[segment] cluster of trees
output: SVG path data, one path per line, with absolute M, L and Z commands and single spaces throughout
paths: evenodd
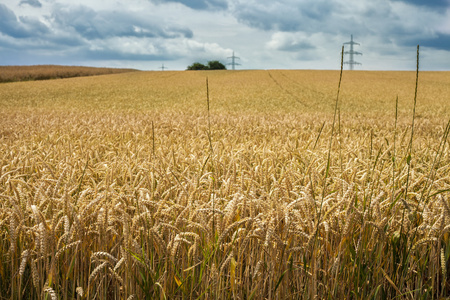
M 191 65 L 187 67 L 187 70 L 226 70 L 226 66 L 220 62 L 216 60 L 214 61 L 208 61 L 207 65 L 201 64 L 203 63 L 196 62 Z

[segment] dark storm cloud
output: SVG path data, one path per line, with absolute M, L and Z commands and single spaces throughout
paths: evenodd
M 89 40 L 98 39 L 102 39 L 114 37 L 132 37 L 151 38 L 158 37 L 169 38 L 184 37 L 191 38 L 194 34 L 187 28 L 172 26 L 167 26 L 163 27 L 158 24 L 154 24 L 148 21 L 133 15 L 134 14 L 114 11 L 96 11 L 84 6 L 77 6 L 79 7 L 59 8 L 52 13 L 52 18 L 59 28 L 63 28 L 67 30 L 72 31 Z
M 180 3 L 184 5 L 193 9 L 200 10 L 224 10 L 228 8 L 228 4 L 227 0 L 150 0 L 151 2 L 158 3 L 167 3 L 169 2 Z
M 17 17 L 13 11 L 9 9 L 6 5 L 0 3 L 0 33 L 6 35 L 10 36 L 14 38 L 30 38 L 37 37 L 48 32 L 49 30 L 45 24 L 34 18 L 28 17 Z
M 438 34 L 434 37 L 429 37 L 423 38 L 418 40 L 417 43 L 421 46 L 437 49 L 442 50 L 450 50 L 450 34 Z
M 43 6 L 42 5 L 39 1 L 40 0 L 22 0 L 19 5 L 27 4 L 33 7 L 39 8 Z
M 444 8 L 450 8 L 450 1 L 446 0 L 389 0 L 392 2 L 402 2 L 410 4 L 417 6 L 422 6 L 432 8 L 439 8 L 437 9 Z
M 289 32 L 301 31 L 304 32 L 315 32 L 328 28 L 327 22 L 331 19 L 337 17 L 338 13 L 341 9 L 339 4 L 331 1 L 315 1 L 310 0 L 299 2 L 295 1 L 279 2 L 243 2 L 238 5 L 235 11 L 235 16 L 239 21 L 252 27 L 267 30 L 275 30 Z

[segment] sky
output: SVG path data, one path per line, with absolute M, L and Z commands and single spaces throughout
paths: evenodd
M 233 51 L 238 58 L 236 69 L 339 69 L 341 46 L 352 38 L 361 45 L 355 45 L 354 50 L 363 53 L 353 58 L 362 64 L 355 66 L 355 70 L 416 70 L 416 47 L 420 44 L 420 70 L 450 70 L 450 0 L 108 0 L 0 0 L 0 65 L 25 65 L 46 64 L 79 65 L 103 67 L 135 68 L 142 70 L 160 70 L 163 65 L 169 70 L 183 70 L 194 62 L 206 63 L 211 60 L 218 60 L 225 64 L 230 63 Z M 348 54 L 344 60 L 349 60 Z

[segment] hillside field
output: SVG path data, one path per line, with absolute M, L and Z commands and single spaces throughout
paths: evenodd
M 31 66 L 0 66 L 0 83 L 8 82 L 25 81 L 43 80 L 67 78 L 86 76 L 90 76 L 130 72 L 134 72 L 138 70 L 132 69 L 104 68 L 93 67 L 73 66 L 47 65 L 33 65 Z
M 137 72 L 65 79 L 6 83 L 0 84 L 0 299 L 231 299 L 438 299 L 450 297 L 450 161 L 448 140 L 450 113 L 450 72 L 420 72 L 415 106 L 416 72 L 344 71 L 338 99 L 339 71 L 250 70 L 246 71 L 191 71 Z

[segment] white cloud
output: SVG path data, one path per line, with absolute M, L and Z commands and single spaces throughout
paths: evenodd
M 442 33 L 445 34 L 450 35 L 450 8 L 446 10 L 445 14 L 438 24 L 436 30 L 437 28 L 437 31 Z
M 312 39 L 304 33 L 277 32 L 272 35 L 272 39 L 267 43 L 267 48 L 271 50 L 277 50 L 293 52 L 315 49 L 317 47 L 312 43 Z

